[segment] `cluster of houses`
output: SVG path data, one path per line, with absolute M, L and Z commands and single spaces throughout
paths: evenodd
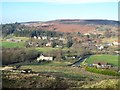
M 118 67 L 117 66 L 113 66 L 113 65 L 104 61 L 96 61 L 94 62 L 92 63 L 94 64 L 90 64 L 87 66 L 94 67 L 95 67 L 99 69 L 108 69 L 116 71 L 120 73 L 120 71 Z
M 33 36 L 34 39 L 38 39 L 47 40 L 58 40 L 65 41 L 66 39 L 62 37 L 58 38 L 60 37 L 54 37 L 42 36 Z
M 29 46 L 33 46 L 38 47 L 40 46 L 39 43 L 34 42 L 30 41 L 28 43 Z M 48 47 L 52 47 L 52 43 L 54 43 L 52 41 L 48 41 L 48 42 L 43 44 L 43 46 Z M 58 48 L 62 48 L 64 46 L 56 44 L 56 46 L 54 47 Z
M 112 68 L 113 66 L 110 64 L 106 62 L 98 61 L 95 62 L 94 61 L 92 65 L 97 68 L 108 69 Z
M 51 47 L 53 43 L 54 39 L 55 40 L 59 42 L 66 43 L 66 39 L 62 37 L 55 37 L 41 36 L 36 36 L 32 37 L 35 39 L 39 39 L 40 40 L 45 41 L 42 46 Z M 28 41 L 28 45 L 31 46 L 36 46 L 37 47 L 41 46 L 39 42 L 37 41 L 38 42 L 34 41 Z M 62 44 L 56 44 L 57 49 L 58 48 L 62 48 Z
M 35 36 L 32 38 L 36 39 L 40 39 L 45 40 L 49 38 L 46 36 Z
M 101 45 L 96 45 L 96 46 L 98 50 L 103 50 L 106 46 L 110 47 L 108 46 L 119 46 L 120 45 L 120 41 L 116 40 L 111 43 L 105 43 Z
M 113 45 L 118 45 L 116 46 L 120 45 L 120 40 L 115 40 L 114 42 L 113 40 Z

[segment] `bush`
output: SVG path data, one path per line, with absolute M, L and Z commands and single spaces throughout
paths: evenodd
M 86 70 L 91 72 L 96 73 L 107 75 L 116 76 L 120 76 L 120 73 L 117 72 L 112 70 L 104 69 L 97 69 L 94 67 L 86 67 Z

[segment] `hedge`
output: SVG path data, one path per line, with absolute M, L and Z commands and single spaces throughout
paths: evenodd
M 120 73 L 117 72 L 113 70 L 105 69 L 98 69 L 94 67 L 86 67 L 86 70 L 91 72 L 96 73 L 107 75 L 116 76 L 120 76 Z

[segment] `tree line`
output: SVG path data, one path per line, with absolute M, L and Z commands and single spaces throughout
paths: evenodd
M 16 22 L 17 23 L 5 24 L 0 25 L 2 27 L 1 31 L 2 29 L 2 35 L 5 36 L 12 34 L 16 35 L 14 36 L 24 37 L 28 37 L 41 36 L 46 36 L 53 37 L 57 36 L 55 37 L 60 36 L 62 36 L 64 34 L 59 32 L 53 31 L 51 31 L 40 29 L 35 28 L 26 26 Z
M 28 49 L 14 48 L 3 48 L 2 51 L 2 65 L 6 65 L 11 64 L 23 62 L 31 62 L 35 59 L 40 55 L 40 52 L 37 51 L 33 49 Z

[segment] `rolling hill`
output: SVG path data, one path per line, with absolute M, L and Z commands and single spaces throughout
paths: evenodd
M 96 30 L 97 26 L 102 26 L 100 25 L 106 26 L 110 27 L 109 26 L 115 27 L 117 28 L 119 22 L 118 21 L 108 20 L 100 20 L 98 19 L 94 20 L 90 19 L 92 20 L 85 19 L 87 20 L 77 19 L 60 19 L 58 20 L 54 20 L 45 22 L 35 21 L 37 22 L 33 21 L 31 22 L 27 22 L 21 23 L 29 27 L 34 27 L 38 29 L 39 30 L 44 29 L 42 30 L 47 30 L 61 32 L 66 32 L 64 33 L 69 32 L 71 33 L 72 32 L 90 33 L 92 33 Z

